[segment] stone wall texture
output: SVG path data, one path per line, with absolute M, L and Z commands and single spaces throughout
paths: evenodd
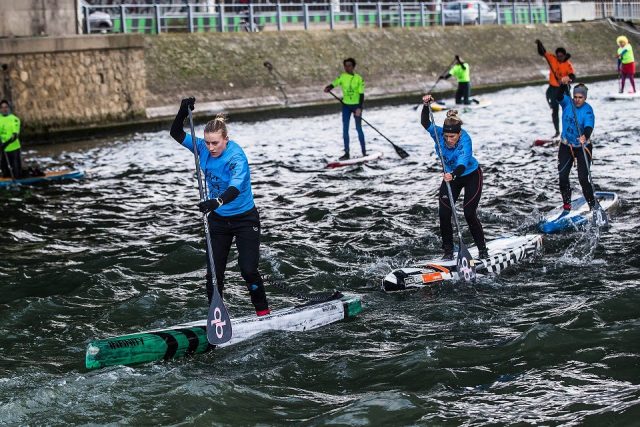
M 76 4 L 77 0 L 0 0 L 0 37 L 59 36 L 73 35 L 77 33 L 78 23 L 77 15 L 78 9 Z
M 83 126 L 128 120 L 144 117 L 146 88 L 143 38 L 136 36 L 93 36 L 89 37 L 0 40 L 0 64 L 6 65 L 6 70 L 0 71 L 4 80 L 2 87 L 2 96 L 11 99 L 15 112 L 22 120 L 23 126 L 27 132 L 42 133 L 72 126 Z

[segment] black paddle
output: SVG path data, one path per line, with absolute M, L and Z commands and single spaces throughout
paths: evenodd
M 437 85 L 443 78 L 442 76 L 450 70 L 453 65 L 456 61 L 456 59 L 454 59 L 449 65 L 444 72 L 439 75 L 437 80 L 436 81 L 428 91 L 426 91 L 426 94 L 431 94 Z M 424 105 L 422 103 L 417 105 L 414 108 L 414 110 L 419 110 L 417 109 Z
M 596 197 L 593 213 L 593 223 L 597 226 L 601 224 L 606 227 L 609 226 L 609 220 L 605 210 L 602 207 Z M 591 174 L 591 170 L 585 150 L 585 146 L 583 144 L 582 148 L 585 164 L 588 174 L 588 179 L 595 197 L 595 189 Z M 583 135 L 582 131 L 580 128 L 578 120 L 577 112 L 572 98 L 570 101 L 576 127 L 579 136 Z M 556 73 L 549 60 L 546 56 L 544 56 L 546 61 L 558 84 L 561 84 L 561 80 Z M 571 96 L 570 85 L 567 85 L 570 98 Z
M 229 315 L 218 289 L 215 271 L 215 267 L 209 227 L 207 218 L 208 214 L 204 214 L 203 219 L 207 248 L 207 252 L 209 260 L 210 272 L 213 284 L 213 293 L 208 315 L 206 327 L 208 342 L 213 345 L 218 345 L 228 342 L 232 336 L 232 327 Z M 188 113 L 191 135 L 195 158 L 200 200 L 201 202 L 207 200 L 202 182 L 199 156 L 191 109 L 192 108 L 188 107 Z
M 13 186 L 14 185 L 17 183 L 16 180 L 14 172 L 10 162 L 9 159 L 8 155 L 6 151 L 4 151 L 4 147 L 0 147 L 0 149 L 2 149 L 5 160 L 7 162 L 7 166 L 10 172 Z
M 287 94 L 284 89 L 283 77 L 274 67 L 270 61 L 264 61 L 263 64 L 267 69 L 274 80 L 278 89 L 279 89 L 283 96 L 284 100 L 285 107 L 289 107 L 289 100 Z
M 450 183 L 445 181 L 446 186 L 455 224 L 459 240 L 459 248 L 456 262 L 459 275 L 463 277 L 466 282 L 474 281 L 476 277 L 476 273 L 475 264 L 463 240 L 460 227 L 458 220 L 455 204 L 450 185 Z M 436 129 L 435 135 L 437 151 L 443 169 L 443 173 L 446 173 L 445 165 L 441 149 L 438 133 Z M 431 122 L 435 128 L 435 122 L 432 110 L 430 104 L 426 105 L 428 109 Z
M 409 155 L 405 150 L 395 144 L 388 138 L 372 125 L 361 116 L 361 120 L 374 130 L 381 136 L 391 144 L 401 159 L 406 159 Z M 344 105 L 343 101 L 331 91 L 328 91 L 334 98 Z
M 587 157 L 585 144 L 583 144 L 581 152 L 582 151 L 588 174 L 588 180 L 594 194 L 595 204 L 593 212 L 593 221 L 594 225 L 608 227 L 609 225 L 609 220 L 605 210 L 604 210 L 595 196 L 595 187 L 593 183 L 590 164 Z M 570 102 L 578 135 L 582 136 L 583 134 L 578 121 L 576 108 L 572 99 L 571 98 Z M 567 85 L 570 96 L 570 86 Z

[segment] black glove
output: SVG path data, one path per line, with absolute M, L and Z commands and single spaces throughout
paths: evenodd
M 204 214 L 215 210 L 222 205 L 222 201 L 218 198 L 216 199 L 210 199 L 199 203 L 198 206 L 199 210 Z
M 187 108 L 190 108 L 192 112 L 194 110 L 194 106 L 196 99 L 193 97 L 188 97 L 190 98 L 186 98 L 182 99 L 180 107 L 181 112 L 182 111 L 187 112 Z
M 460 55 L 455 55 L 455 60 L 460 64 L 462 64 L 462 62 L 459 56 Z
M 536 43 L 538 52 L 540 56 L 544 56 L 545 52 L 546 54 L 546 50 L 544 47 L 542 43 L 539 39 L 536 39 L 535 41 Z

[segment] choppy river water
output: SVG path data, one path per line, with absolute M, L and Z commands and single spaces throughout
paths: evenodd
M 432 143 L 419 124 L 419 115 L 409 105 L 368 109 L 365 117 L 412 155 L 401 161 L 389 144 L 365 127 L 371 150 L 378 149 L 386 156 L 379 162 L 361 167 L 325 171 L 324 162 L 341 154 L 340 114 L 230 124 L 232 138 L 242 145 L 251 162 L 254 191 L 263 222 L 262 271 L 280 276 L 299 291 L 326 292 L 336 288 L 363 296 L 366 308 L 358 318 L 305 333 L 271 333 L 245 343 L 192 358 L 137 366 L 88 371 L 83 368 L 85 345 L 92 339 L 156 328 L 206 317 L 204 286 L 205 261 L 192 156 L 165 132 L 143 133 L 123 138 L 29 149 L 25 156 L 46 165 L 72 164 L 89 172 L 82 182 L 0 191 L 0 354 L 0 424 L 129 424 L 268 425 L 272 424 L 335 425 L 463 425 L 528 423 L 634 425 L 640 415 L 640 195 L 639 102 L 606 102 L 603 96 L 615 90 L 615 82 L 592 83 L 589 98 L 596 112 L 594 181 L 599 189 L 617 191 L 623 203 L 595 248 L 583 232 L 547 237 L 543 256 L 476 285 L 449 285 L 428 291 L 386 295 L 379 290 L 381 278 L 394 268 L 440 254 L 436 191 L 440 177 Z M 462 114 L 486 178 L 479 212 L 488 238 L 534 231 L 539 214 L 560 204 L 554 148 L 531 148 L 532 139 L 551 136 L 552 127 L 542 85 L 487 94 L 495 106 Z M 229 268 L 229 306 L 232 317 L 252 311 L 234 261 Z M 293 298 L 272 287 L 267 287 L 274 308 L 298 303 Z M 575 169 L 571 176 L 575 195 L 580 194 Z

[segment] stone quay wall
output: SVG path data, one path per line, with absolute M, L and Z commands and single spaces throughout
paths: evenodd
M 0 39 L 0 55 L 1 97 L 11 100 L 15 112 L 22 120 L 24 134 L 46 134 L 67 128 L 83 128 L 102 124 L 136 120 L 145 117 L 146 73 L 144 55 L 144 40 L 141 36 L 116 35 L 112 36 L 82 36 L 55 38 L 22 38 Z

